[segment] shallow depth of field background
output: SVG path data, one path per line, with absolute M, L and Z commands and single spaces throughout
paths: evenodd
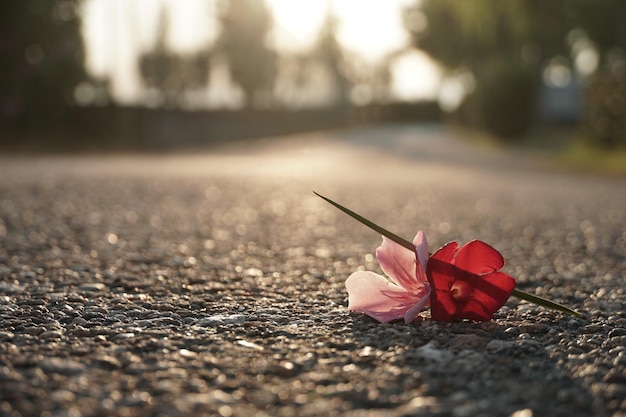
M 513 1 L 497 4 L 484 0 L 465 2 L 421 0 L 367 1 L 343 0 L 188 0 L 180 1 L 28 0 L 0 5 L 0 149 L 7 152 L 162 151 L 203 148 L 238 139 L 384 123 L 440 123 L 460 129 L 463 137 L 492 145 L 520 145 L 552 153 L 556 161 L 623 174 L 626 139 L 626 29 L 620 24 L 626 17 L 626 5 L 618 1 Z

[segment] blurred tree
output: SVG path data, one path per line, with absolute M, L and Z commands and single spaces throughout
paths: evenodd
M 166 11 L 162 8 L 160 16 L 156 42 L 152 50 L 142 53 L 139 58 L 139 64 L 140 74 L 144 83 L 149 89 L 151 104 L 164 106 L 170 108 L 184 107 L 186 103 L 186 95 L 205 89 L 209 81 L 209 67 L 211 51 L 209 47 L 194 54 L 186 55 L 176 53 L 168 48 L 166 42 L 168 31 L 168 18 Z
M 337 21 L 330 11 L 330 3 L 328 3 L 325 21 L 319 33 L 317 41 L 311 56 L 314 60 L 320 62 L 329 72 L 334 85 L 333 88 L 336 91 L 338 104 L 344 106 L 350 103 L 350 93 L 352 85 L 347 73 L 345 55 L 343 50 L 336 38 Z
M 552 55 L 561 52 L 564 28 L 559 18 L 555 18 L 561 5 L 560 1 L 549 2 L 518 0 L 494 3 L 488 0 L 474 0 L 470 2 L 458 2 L 451 0 L 425 0 L 422 5 L 408 8 L 405 15 L 405 24 L 413 37 L 414 44 L 428 53 L 449 70 L 463 69 L 471 74 L 475 82 L 475 94 L 467 97 L 466 111 L 473 115 L 468 119 L 479 124 L 496 135 L 504 137 L 519 137 L 525 133 L 532 118 L 541 77 L 540 64 L 546 54 Z
M 45 126 L 61 120 L 69 106 L 74 103 L 74 90 L 79 83 L 87 79 L 84 63 L 84 48 L 81 35 L 80 0 L 21 0 L 0 2 L 0 124 L 10 128 L 35 128 Z
M 312 47 L 295 52 L 281 53 L 278 57 L 279 74 L 277 78 L 277 98 L 282 99 L 284 104 L 288 106 L 305 107 L 333 106 L 346 107 L 351 103 L 351 95 L 354 85 L 354 72 L 352 67 L 353 61 L 339 43 L 336 38 L 337 20 L 332 13 L 331 1 L 327 0 L 325 18 L 319 30 Z
M 522 12 L 524 0 L 516 0 L 494 3 L 487 0 L 475 0 L 468 2 L 458 2 L 451 0 L 425 0 L 421 4 L 408 8 L 405 15 L 405 25 L 412 35 L 415 44 L 435 58 L 447 68 L 467 67 L 473 72 L 478 73 L 481 65 L 486 59 L 490 59 L 499 54 L 510 54 L 524 43 L 524 34 L 528 32 L 529 23 L 527 14 Z M 423 24 L 421 18 L 426 17 L 427 24 Z
M 244 93 L 246 106 L 250 107 L 271 105 L 273 101 L 273 86 L 277 72 L 276 55 L 265 43 L 272 23 L 270 14 L 264 0 L 223 0 L 221 17 L 222 29 L 217 45 L 216 52 L 221 54 L 226 58 L 230 74 L 234 81 L 240 86 Z
M 580 25 L 598 53 L 599 61 L 597 71 L 590 77 L 585 94 L 585 130 L 591 143 L 605 148 L 612 149 L 619 147 L 626 148 L 626 24 L 626 2 L 619 0 L 588 0 L 583 2 Z M 585 46 L 585 38 L 580 42 Z
M 312 105 L 348 107 L 354 104 L 361 105 L 386 102 L 389 96 L 389 88 L 391 81 L 390 63 L 392 55 L 373 63 L 358 55 L 345 50 L 337 39 L 338 19 L 332 14 L 332 2 L 327 0 L 326 14 L 314 44 L 310 50 L 280 56 L 280 76 L 278 80 L 280 95 L 296 103 L 307 95 Z
M 408 8 L 405 13 L 405 25 L 412 36 L 414 45 L 426 51 L 446 68 L 453 71 L 463 69 L 471 74 L 475 82 L 475 93 L 467 97 L 464 111 L 477 115 L 469 119 L 476 119 L 488 130 L 500 136 L 518 137 L 524 134 L 533 118 L 544 71 L 554 57 L 573 67 L 571 59 L 586 48 L 595 49 L 601 57 L 601 68 L 611 64 L 615 68 L 615 47 L 623 50 L 626 44 L 626 3 L 619 0 L 513 0 L 498 2 L 479 0 L 460 2 L 452 0 L 424 0 L 420 3 Z M 599 91 L 620 90 L 605 88 L 619 79 L 612 69 L 604 80 L 597 80 Z M 594 106 L 607 101 L 592 93 L 590 101 Z M 612 117 L 601 111 L 603 121 L 595 124 L 605 126 Z M 591 41 L 584 45 L 575 39 Z M 617 130 L 604 128 L 604 132 Z

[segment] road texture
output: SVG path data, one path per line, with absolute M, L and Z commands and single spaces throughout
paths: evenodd
M 626 312 L 624 303 L 626 266 L 626 181 L 553 171 L 531 157 L 502 151 L 474 149 L 449 137 L 440 127 L 392 126 L 242 142 L 217 150 L 174 155 L 0 157 L 0 415 L 5 416 L 342 416 L 626 416 Z M 593 318 L 587 322 L 511 298 L 489 323 L 436 323 L 425 317 L 408 326 L 401 321 L 382 325 L 365 316 L 348 312 L 344 279 L 357 269 L 380 271 L 372 255 L 381 238 L 313 195 L 313 189 L 346 205 L 408 239 L 423 228 L 432 250 L 451 240 L 483 239 L 502 252 L 519 288 L 582 309 Z

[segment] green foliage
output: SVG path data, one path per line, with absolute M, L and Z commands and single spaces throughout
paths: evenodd
M 626 57 L 616 57 L 607 68 L 600 71 L 594 75 L 590 81 L 585 98 L 585 103 L 588 110 L 586 121 L 588 139 L 594 144 L 606 149 L 612 149 L 619 148 L 626 149 Z
M 626 18 L 626 3 L 622 0 L 579 0 L 580 6 L 580 17 L 576 23 L 585 31 L 596 47 L 601 55 L 605 55 L 616 48 L 626 49 L 626 26 L 624 22 Z
M 428 53 L 446 67 L 450 69 L 465 67 L 475 70 L 483 60 L 504 54 L 510 55 L 512 51 L 518 50 L 529 41 L 533 23 L 530 15 L 526 12 L 527 4 L 524 0 L 512 0 L 504 2 L 495 2 L 487 0 L 474 0 L 467 2 L 460 2 L 452 0 L 424 0 L 422 5 L 407 11 L 407 25 L 411 31 L 410 23 L 412 13 L 424 13 L 428 23 L 422 30 L 411 30 L 415 45 Z
M 532 119 L 535 99 L 533 73 L 526 67 L 511 60 L 497 59 L 485 65 L 478 82 L 481 88 L 476 91 L 476 102 L 482 126 L 490 133 L 502 138 L 510 140 L 522 137 L 527 131 Z
M 425 13 L 428 23 L 425 29 L 413 32 L 413 38 L 417 47 L 423 49 L 450 70 L 465 69 L 473 75 L 476 83 L 476 90 L 466 101 L 462 109 L 463 118 L 481 126 L 491 133 L 504 138 L 520 137 L 527 131 L 533 119 L 532 114 L 535 108 L 536 91 L 540 81 L 540 61 L 545 49 L 557 52 L 550 41 L 555 37 L 563 39 L 565 29 L 561 27 L 556 28 L 549 17 L 559 10 L 561 2 L 551 2 L 549 7 L 537 1 L 513 0 L 502 2 L 494 2 L 487 0 L 475 0 L 468 2 L 459 2 L 452 0 L 425 0 L 420 9 L 409 11 L 406 19 L 410 19 L 410 13 Z M 538 38 L 545 33 L 545 39 L 537 46 Z M 537 11 L 542 11 L 541 18 L 535 15 Z M 561 49 L 565 48 L 562 41 Z M 534 54 L 527 53 L 534 50 Z
M 69 106 L 73 103 L 74 88 L 87 77 L 83 64 L 84 58 L 84 49 L 80 31 L 79 0 L 21 0 L 0 2 L 0 94 L 0 124 L 8 128 L 34 128 L 48 125 L 61 120 Z
M 524 0 L 493 1 L 487 0 L 458 1 L 453 0 L 423 0 L 421 4 L 407 10 L 406 25 L 411 32 L 414 45 L 428 53 L 446 68 L 452 71 L 462 69 L 470 72 L 476 81 L 475 97 L 470 97 L 462 110 L 465 115 L 478 114 L 478 118 L 488 130 L 495 134 L 510 137 L 523 134 L 530 124 L 538 95 L 534 93 L 541 84 L 542 71 L 547 62 L 556 57 L 574 57 L 582 45 L 575 43 L 574 28 L 586 36 L 604 61 L 614 48 L 626 48 L 626 2 L 619 0 Z M 605 107 L 606 97 L 600 97 L 607 88 L 601 85 L 612 83 L 605 77 L 598 81 L 596 97 L 589 102 L 594 106 Z M 418 15 L 423 15 L 428 24 L 412 25 Z M 587 120 L 603 118 L 607 117 L 591 115 Z M 594 113 L 607 113 L 589 106 Z M 615 129 L 618 122 L 612 122 L 611 129 Z M 617 87 L 614 80 L 609 90 Z

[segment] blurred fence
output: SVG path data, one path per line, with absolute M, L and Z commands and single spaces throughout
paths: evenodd
M 372 123 L 397 122 L 438 122 L 441 116 L 437 102 L 420 102 L 371 105 L 360 107 L 343 107 L 297 110 L 260 109 L 234 110 L 191 111 L 112 106 L 108 107 L 73 107 L 66 122 L 56 127 L 12 135 L 0 133 L 0 151 L 55 151 L 70 152 L 93 151 L 167 151 L 188 148 L 208 147 L 239 139 L 278 136 L 296 133 L 341 128 Z

